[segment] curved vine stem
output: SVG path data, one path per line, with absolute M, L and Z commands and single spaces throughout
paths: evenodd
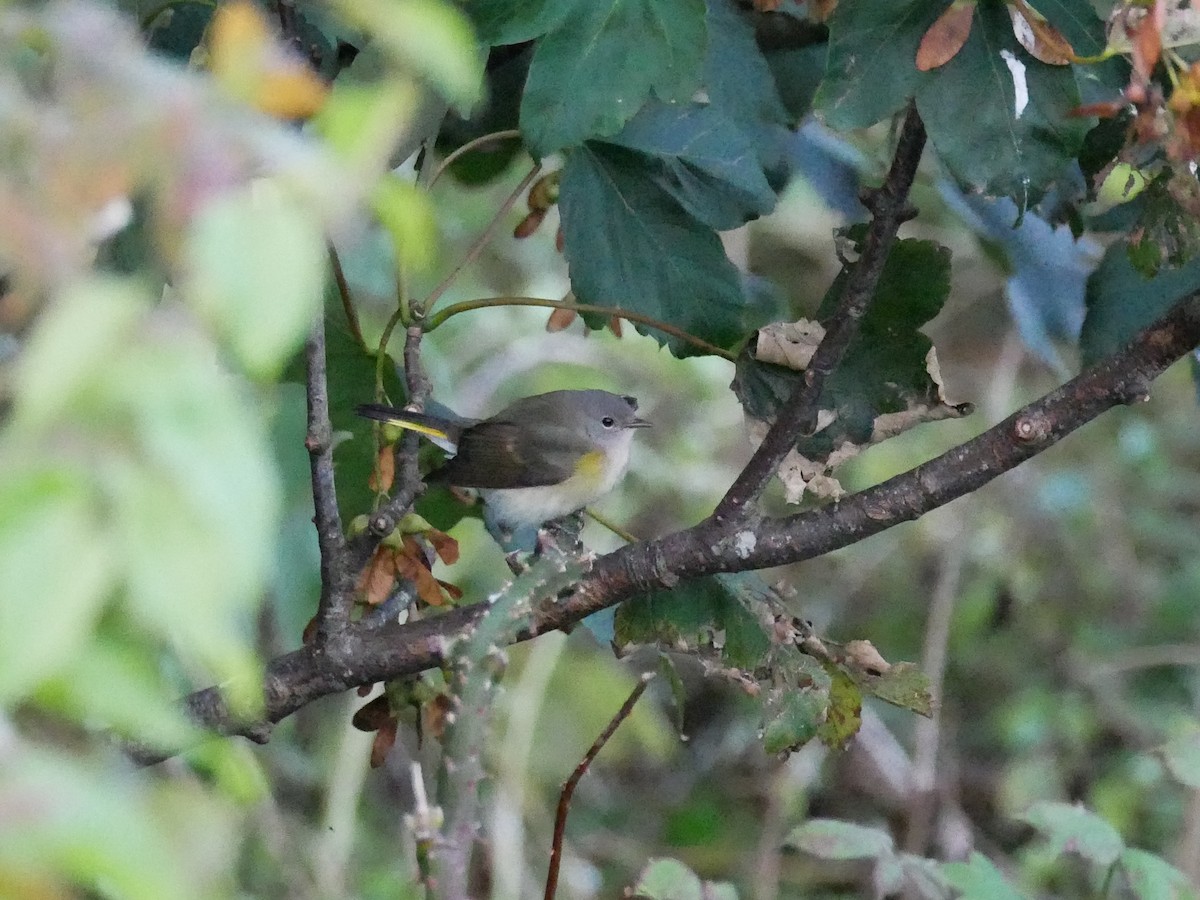
M 436 329 L 448 319 L 461 313 L 478 309 L 511 306 L 539 307 L 568 310 L 614 316 L 649 327 L 684 341 L 711 355 L 719 356 L 730 361 L 736 361 L 736 354 L 712 344 L 677 327 L 645 315 L 621 308 L 572 303 L 542 298 L 522 297 L 498 297 L 458 302 L 445 307 L 427 320 L 424 328 L 427 332 Z
M 446 156 L 434 171 L 428 182 L 428 188 L 432 188 L 453 163 L 466 154 L 489 144 L 512 139 L 521 139 L 521 132 L 517 129 L 507 129 L 480 136 L 462 145 Z

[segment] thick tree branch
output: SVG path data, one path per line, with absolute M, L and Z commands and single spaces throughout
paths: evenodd
M 1037 454 L 1114 406 L 1146 400 L 1152 380 L 1200 343 L 1200 296 L 1200 292 L 1186 299 L 1120 351 L 975 438 L 922 465 L 833 505 L 778 519 L 725 523 L 709 518 L 694 527 L 656 540 L 629 545 L 598 559 L 568 598 L 540 606 L 537 619 L 521 639 L 573 624 L 592 613 L 648 591 L 674 586 L 681 580 L 723 572 L 746 571 L 806 560 L 857 542 L 962 497 Z M 365 684 L 414 674 L 442 663 L 449 638 L 476 621 L 486 607 L 474 604 L 435 618 L 400 625 L 347 630 L 333 646 L 312 645 L 277 658 L 268 665 L 264 689 L 266 720 L 276 722 L 317 698 Z M 190 695 L 186 705 L 194 720 L 214 730 L 262 739 L 263 725 L 233 722 L 217 688 Z
M 321 592 L 316 620 L 318 641 L 324 641 L 348 623 L 351 603 L 347 590 L 347 553 L 337 501 L 332 453 L 332 428 L 329 410 L 324 314 L 317 313 L 306 347 L 307 431 L 305 445 L 309 453 L 315 521 L 321 564 Z
M 910 103 L 888 175 L 880 188 L 865 195 L 863 201 L 872 214 L 872 220 L 865 238 L 861 255 L 850 274 L 836 309 L 825 323 L 826 332 L 799 384 L 783 406 L 760 446 L 717 507 L 713 516 L 719 521 L 737 518 L 762 492 L 800 436 L 813 433 L 822 391 L 826 380 L 841 362 L 870 304 L 900 225 L 916 215 L 907 200 L 922 154 L 926 138 L 924 127 L 914 104 Z

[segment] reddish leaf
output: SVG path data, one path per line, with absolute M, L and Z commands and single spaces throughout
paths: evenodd
M 1133 23 L 1129 29 L 1132 42 L 1133 68 L 1144 80 L 1148 80 L 1161 57 L 1162 47 L 1161 29 L 1165 19 L 1165 6 L 1162 0 L 1157 0 L 1150 15 L 1144 15 Z
M 368 486 L 378 493 L 384 493 L 390 490 L 394 482 L 395 468 L 395 455 L 390 445 L 380 448 L 377 458 L 376 465 L 368 479 Z
M 351 724 L 358 730 L 366 732 L 376 731 L 389 721 L 394 721 L 395 718 L 386 694 L 382 694 L 362 706 L 354 713 Z
M 547 321 L 546 328 L 547 332 L 554 333 L 562 331 L 569 327 L 573 323 L 577 317 L 577 313 L 574 309 L 558 308 L 551 312 Z
M 525 216 L 517 225 L 514 229 L 513 235 L 515 239 L 524 239 L 529 237 L 537 231 L 545 217 L 545 211 L 532 211 Z
M 1067 114 L 1070 116 L 1084 118 L 1088 117 L 1111 118 L 1115 116 L 1129 104 L 1124 99 L 1102 102 L 1080 106 L 1073 109 Z
M 565 240 L 563 231 L 561 225 L 557 230 L 555 240 L 556 251 L 560 254 L 564 252 Z
M 609 318 L 608 325 L 609 331 L 619 338 L 622 337 L 623 331 L 622 319 L 618 316 L 614 315 Z
M 424 533 L 438 556 L 444 564 L 451 565 L 458 561 L 460 554 L 458 542 L 447 534 L 437 529 L 431 529 Z
M 439 579 L 438 583 L 453 601 L 461 600 L 464 595 L 463 590 L 456 585 Z
M 1008 8 L 1012 22 L 1014 34 L 1018 41 L 1035 59 L 1050 65 L 1067 65 L 1076 57 L 1073 48 L 1064 36 L 1037 11 L 1024 0 L 1010 0 Z
M 371 768 L 377 768 L 383 765 L 389 752 L 394 745 L 397 738 L 398 722 L 394 719 L 378 729 L 371 749 L 370 764 Z
M 302 644 L 306 645 L 310 644 L 316 633 L 316 619 L 314 615 L 305 626 L 302 632 Z
M 964 46 L 969 36 L 976 4 L 973 0 L 955 0 L 929 28 L 921 40 L 916 56 L 916 68 L 921 71 L 928 71 L 941 66 L 953 59 Z
M 376 549 L 369 562 L 360 575 L 356 588 L 367 604 L 374 606 L 384 602 L 391 593 L 397 573 L 397 569 L 394 550 L 382 545 Z

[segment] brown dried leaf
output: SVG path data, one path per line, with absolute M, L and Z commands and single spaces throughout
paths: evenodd
M 440 607 L 446 604 L 446 599 L 437 580 L 433 576 L 423 550 L 413 537 L 406 535 L 401 549 L 396 552 L 394 559 L 395 570 L 398 575 L 412 582 L 420 599 L 430 606 Z
M 376 464 L 369 477 L 368 484 L 369 488 L 378 493 L 384 493 L 389 492 L 394 482 L 395 472 L 395 455 L 391 446 L 388 445 L 380 448 L 377 457 Z
M 383 765 L 389 752 L 395 743 L 398 729 L 398 722 L 394 719 L 379 728 L 376 733 L 372 746 L 370 758 L 370 768 L 378 768 Z
M 929 28 L 921 40 L 916 56 L 916 68 L 921 71 L 928 71 L 944 65 L 960 52 L 969 37 L 976 4 L 973 0 L 955 0 Z
M 758 331 L 755 347 L 755 357 L 761 361 L 785 366 L 796 371 L 805 371 L 825 334 L 824 328 L 816 321 L 800 319 L 793 322 L 780 322 L 769 324 Z
M 386 694 L 381 694 L 362 706 L 354 713 L 351 723 L 355 729 L 366 732 L 376 731 L 390 720 L 394 721 L 395 717 Z
M 395 551 L 388 547 L 382 545 L 377 547 L 369 562 L 360 575 L 356 588 L 367 604 L 374 606 L 384 602 L 392 591 L 398 571 Z
M 513 235 L 515 239 L 524 239 L 529 237 L 537 231 L 545 217 L 545 211 L 531 211 L 520 221 L 514 229 Z
M 454 538 L 439 530 L 431 528 L 425 532 L 425 536 L 433 547 L 438 556 L 444 564 L 451 565 L 458 561 L 460 554 L 459 544 Z
M 844 646 L 846 661 L 849 665 L 872 674 L 882 674 L 890 670 L 891 664 L 887 662 L 870 640 L 851 640 Z
M 1076 58 L 1075 52 L 1065 37 L 1036 10 L 1024 0 L 1009 0 L 1008 10 L 1012 21 L 1014 34 L 1018 41 L 1035 59 L 1050 65 L 1066 65 Z
M 531 213 L 544 213 L 558 201 L 560 188 L 561 170 L 545 174 L 535 182 L 530 189 L 527 198 L 528 207 Z
M 623 327 L 621 317 L 614 315 L 609 317 L 608 325 L 609 331 L 618 338 L 621 338 L 623 334 Z
M 575 310 L 564 308 L 555 308 L 549 315 L 546 326 L 546 331 L 552 333 L 560 332 L 566 329 L 574 322 L 578 315 Z
M 422 706 L 424 732 L 440 740 L 444 733 L 448 718 L 452 708 L 452 700 L 444 694 L 439 694 Z

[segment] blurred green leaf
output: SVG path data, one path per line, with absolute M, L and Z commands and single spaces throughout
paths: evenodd
M 704 0 L 615 0 L 609 4 L 575 0 L 553 29 L 538 39 L 525 88 L 520 115 L 521 129 L 533 154 L 539 158 L 563 148 L 577 146 L 590 138 L 606 137 L 617 132 L 652 94 L 664 102 L 688 101 L 699 83 L 707 39 Z
M 1127 245 L 1118 241 L 1109 246 L 1100 265 L 1088 280 L 1086 296 L 1087 309 L 1080 338 L 1084 366 L 1091 365 L 1122 347 L 1142 329 L 1148 326 L 1183 298 L 1200 288 L 1200 259 L 1195 259 L 1181 268 L 1161 270 L 1154 278 L 1147 278 L 1136 269 L 1130 260 Z
M 201 312 L 228 341 L 246 370 L 259 376 L 277 376 L 292 353 L 303 340 L 319 307 L 327 256 L 322 226 L 313 212 L 284 193 L 282 186 L 264 182 L 207 203 L 193 223 L 188 242 L 189 280 L 185 290 Z
M 1200 895 L 1186 875 L 1157 855 L 1134 848 L 1125 848 L 1121 854 L 1119 862 L 1128 882 L 1131 893 L 1138 900 L 1192 900 Z
M 95 497 L 84 472 L 70 467 L 31 467 L 20 465 L 21 453 L 0 430 L 0 569 L 4 574 L 4 602 L 0 602 L 0 703 L 9 703 L 21 697 L 43 679 L 60 671 L 82 652 L 116 578 L 111 545 L 94 507 Z
M 329 96 L 314 119 L 316 129 L 345 161 L 371 171 L 382 169 L 396 152 L 397 142 L 409 122 L 417 116 L 420 102 L 419 92 L 414 85 L 400 78 L 386 77 L 371 83 L 363 83 L 350 78 L 351 69 L 335 82 Z
M 908 662 L 898 662 L 881 674 L 855 671 L 850 674 L 859 686 L 869 694 L 899 707 L 910 710 L 926 717 L 932 715 L 932 699 L 929 679 L 915 664 Z
M 392 174 L 388 174 L 377 185 L 372 198 L 372 207 L 380 223 L 391 236 L 398 264 L 405 273 L 419 273 L 428 270 L 435 258 L 438 230 L 431 199 L 427 193 L 411 183 Z
M 788 690 L 783 696 L 776 709 L 768 708 L 769 719 L 763 731 L 763 750 L 769 754 L 777 754 L 785 751 L 798 749 L 816 736 L 820 724 L 824 719 L 829 695 L 811 688 L 798 690 Z
M 1074 853 L 1099 866 L 1110 866 L 1116 861 L 1124 849 L 1124 845 L 1118 832 L 1107 822 L 1083 807 L 1057 802 L 1036 803 L 1020 817 L 1041 833 L 1048 841 L 1054 854 Z
M 949 884 L 969 900 L 1022 900 L 1024 895 L 1011 887 L 997 868 L 987 858 L 977 851 L 973 851 L 967 862 L 950 862 L 941 864 L 942 872 Z
M 883 829 L 864 826 L 840 820 L 814 818 L 793 829 L 785 840 L 786 844 L 798 848 L 823 859 L 879 859 L 893 855 L 893 843 L 891 835 Z
M 727 257 L 717 234 L 690 216 L 657 180 L 654 170 L 641 155 L 627 149 L 601 143 L 589 143 L 571 154 L 563 173 L 559 205 L 572 286 L 580 302 L 629 309 L 669 323 L 720 347 L 731 347 L 745 336 L 741 324 L 743 294 L 739 274 Z M 688 343 L 637 327 L 667 344 L 676 356 L 695 355 L 698 351 Z M 595 253 L 596 234 L 606 236 L 607 253 Z
M 1173 777 L 1181 783 L 1195 789 L 1200 789 L 1200 729 L 1194 729 L 1174 737 L 1159 749 L 1166 764 Z
M 633 889 L 632 896 L 638 900 L 737 900 L 737 892 L 732 885 L 722 882 L 703 882 L 693 871 L 680 861 L 672 859 L 656 859 L 650 861 Z
M 484 65 L 477 51 L 470 25 L 463 13 L 449 3 L 438 0 L 338 0 L 337 7 L 346 20 L 371 35 L 411 74 L 426 79 L 461 109 L 467 109 L 479 99 Z

